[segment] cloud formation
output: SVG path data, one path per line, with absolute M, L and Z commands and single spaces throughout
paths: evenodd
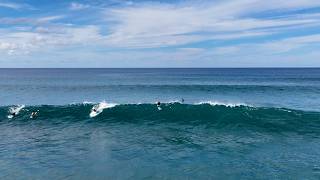
M 8 2 L 0 2 L 0 9 L 1 7 L 3 8 L 7 8 L 16 10 L 23 9 L 33 9 L 33 7 L 27 4 L 16 3 Z
M 57 3 L 50 13 L 39 11 L 21 16 L 4 15 L 0 17 L 0 54 L 8 56 L 26 55 L 30 56 L 42 52 L 63 53 L 67 56 L 76 56 L 64 52 L 65 48 L 74 51 L 85 51 L 93 57 L 100 60 L 108 51 L 109 57 L 122 60 L 136 57 L 136 59 L 145 59 L 156 57 L 160 62 L 167 63 L 166 59 L 184 59 L 188 62 L 197 59 L 223 59 L 231 56 L 246 59 L 254 54 L 263 57 L 282 54 L 284 59 L 294 52 L 314 53 L 319 48 L 320 40 L 320 32 L 316 30 L 320 28 L 320 1 L 312 0 L 279 1 L 275 0 L 264 1 L 258 0 L 245 0 L 223 1 L 218 0 L 214 1 L 184 1 L 163 3 L 146 1 L 141 2 L 135 1 L 109 1 L 99 6 L 103 8 L 93 8 L 100 5 L 73 1 L 68 4 L 70 9 L 66 10 Z M 0 3 L 0 7 L 18 10 L 28 7 L 36 7 L 37 4 Z
M 70 10 L 81 10 L 89 8 L 91 6 L 88 5 L 75 2 L 72 2 L 70 5 Z
M 259 34 L 264 35 L 268 32 L 275 33 L 271 30 L 278 32 L 286 28 L 298 28 L 302 26 L 318 26 L 320 23 L 320 14 L 295 15 L 271 18 L 255 18 L 249 15 L 255 13 L 267 11 L 286 10 L 290 8 L 297 9 L 304 7 L 316 7 L 320 2 L 298 1 L 291 3 L 267 3 L 264 1 L 241 0 L 232 2 L 226 1 L 217 3 L 197 5 L 191 4 L 184 5 L 150 4 L 137 7 L 131 7 L 107 10 L 106 13 L 106 21 L 116 22 L 111 30 L 112 34 L 107 39 L 112 43 L 119 46 L 148 47 L 178 45 L 200 41 L 207 40 L 224 39 L 224 37 L 233 37 L 234 39 L 243 37 L 243 34 L 255 36 Z

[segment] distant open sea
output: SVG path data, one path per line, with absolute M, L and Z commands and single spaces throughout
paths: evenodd
M 0 69 L 0 179 L 320 179 L 320 68 L 313 68 L 171 68 L 167 69 Z M 94 117 L 88 116 L 95 105 L 101 106 L 101 113 Z M 30 118 L 31 111 L 38 112 L 36 118 Z M 14 111 L 15 117 L 8 118 Z M 160 108 L 154 103 L 161 102 Z

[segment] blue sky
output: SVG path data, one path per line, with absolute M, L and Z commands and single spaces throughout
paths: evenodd
M 316 67 L 320 67 L 320 0 L 296 0 L 292 1 L 266 0 L 192 0 L 166 1 L 120 0 L 98 1 L 88 0 L 77 1 L 57 0 L 26 0 L 6 1 L 0 0 L 0 67 Z

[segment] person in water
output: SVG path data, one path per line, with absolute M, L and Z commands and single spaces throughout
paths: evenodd
M 39 111 L 33 111 L 30 116 L 30 118 L 35 118 L 37 116 L 38 112 Z
M 184 103 L 184 99 L 182 97 L 181 102 L 182 103 Z
M 13 116 L 13 117 L 16 116 L 16 112 L 13 112 L 9 114 Z
M 158 110 L 162 110 L 161 105 L 161 104 L 158 100 L 157 105 Z

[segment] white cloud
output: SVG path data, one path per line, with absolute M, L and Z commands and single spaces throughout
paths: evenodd
M 57 48 L 74 45 L 75 46 L 84 46 L 90 44 L 95 44 L 95 42 L 99 41 L 100 37 L 98 28 L 94 26 L 74 27 L 62 26 L 57 27 L 48 29 L 44 28 L 38 28 L 33 32 L 6 32 L 2 31 L 0 34 L 0 50 L 5 51 L 11 54 L 23 54 L 28 53 L 34 51 L 39 51 L 50 48 Z
M 285 12 L 305 8 L 312 8 L 320 5 L 320 1 L 302 0 L 279 2 L 275 0 L 264 1 L 252 0 L 238 0 L 236 1 L 220 1 L 196 4 L 191 2 L 183 4 L 136 4 L 109 9 L 104 9 L 103 15 L 106 21 L 104 26 L 96 25 L 70 25 L 60 24 L 58 20 L 66 17 L 62 16 L 48 16 L 37 18 L 1 18 L 0 23 L 5 24 L 23 25 L 30 24 L 32 28 L 18 31 L 6 30 L 0 30 L 0 51 L 10 55 L 18 55 L 49 50 L 75 58 L 81 58 L 82 53 L 73 52 L 73 56 L 60 50 L 70 47 L 81 47 L 87 54 L 86 58 L 93 57 L 101 60 L 106 59 L 113 59 L 120 62 L 127 61 L 130 65 L 130 59 L 142 59 L 146 64 L 149 59 L 158 59 L 159 63 L 170 65 L 170 60 L 184 60 L 189 63 L 201 59 L 207 60 L 207 62 L 222 59 L 226 57 L 238 58 L 242 57 L 245 59 L 249 56 L 267 56 L 271 54 L 287 52 L 315 44 L 320 43 L 320 35 L 312 35 L 282 39 L 275 41 L 268 41 L 261 43 L 254 42 L 250 44 L 244 41 L 240 45 L 211 48 L 184 48 L 178 47 L 172 51 L 165 51 L 153 49 L 147 51 L 139 51 L 139 49 L 177 46 L 206 41 L 220 41 L 233 40 L 241 38 L 252 38 L 270 35 L 290 30 L 297 30 L 307 27 L 320 26 L 320 13 L 283 15 L 269 18 L 257 18 L 251 15 L 270 11 Z M 70 10 L 80 10 L 90 7 L 81 3 L 70 3 Z M 98 47 L 97 49 L 108 49 L 117 48 L 118 52 L 95 52 L 94 48 L 90 49 L 86 47 Z
M 233 57 L 231 58 L 238 57 L 249 57 L 247 56 L 254 57 L 261 57 L 273 55 L 279 55 L 288 56 L 284 53 L 290 54 L 290 52 L 301 54 L 305 54 L 304 48 L 319 46 L 320 44 L 320 34 L 316 34 L 312 35 L 308 35 L 296 37 L 287 38 L 278 40 L 269 41 L 257 43 L 250 43 L 235 45 L 223 46 L 214 48 L 210 48 L 202 55 L 209 56 L 216 56 Z M 318 51 L 317 48 L 309 48 L 309 52 Z
M 217 3 L 176 5 L 160 4 L 153 4 L 138 6 L 118 8 L 106 11 L 105 15 L 108 22 L 115 23 L 111 28 L 111 35 L 107 37 L 108 42 L 120 47 L 144 48 L 149 47 L 160 47 L 174 45 L 180 45 L 189 43 L 203 41 L 206 37 L 207 40 L 222 39 L 226 36 L 240 39 L 245 32 L 250 38 L 250 34 L 255 36 L 258 34 L 265 35 L 268 30 L 273 29 L 278 32 L 282 29 L 295 28 L 300 28 L 306 26 L 320 26 L 320 14 L 293 15 L 269 19 L 253 18 L 250 14 L 268 11 L 282 10 L 288 10 L 320 6 L 320 1 L 298 0 L 294 2 L 280 2 L 273 0 L 269 1 L 247 0 L 239 0 L 237 1 L 222 1 Z
M 6 3 L 0 2 L 0 7 L 2 7 L 14 9 L 19 9 L 23 7 L 19 4 L 13 3 Z
M 296 10 L 316 7 L 320 5 L 320 2 L 317 0 L 302 0 L 288 1 L 270 0 L 266 1 L 256 0 L 238 0 L 230 1 L 226 0 L 228 1 L 222 1 L 212 8 L 222 16 L 230 15 L 234 16 L 245 15 L 243 14 L 254 13 L 259 13 L 267 11 L 272 11 L 276 10 L 277 11 Z
M 230 46 L 232 47 L 222 47 L 214 48 L 212 53 L 215 55 L 226 55 L 233 54 L 239 52 L 239 50 L 241 50 L 240 48 L 235 46 Z
M 88 5 L 75 2 L 72 2 L 70 5 L 70 10 L 81 10 L 89 8 L 91 6 Z
M 258 45 L 265 51 L 271 51 L 275 53 L 281 53 L 290 51 L 295 49 L 313 45 L 317 44 L 320 45 L 320 34 L 316 34 L 314 35 L 308 35 L 304 36 L 296 37 L 289 38 L 276 41 L 273 41 Z
M 33 9 L 30 5 L 24 4 L 13 3 L 9 2 L 11 3 L 7 2 L 0 2 L 0 7 L 8 8 L 16 10 L 23 9 Z
M 0 24 L 4 24 L 17 25 L 21 24 L 34 25 L 39 25 L 51 22 L 64 18 L 65 17 L 61 15 L 58 15 L 54 16 L 48 16 L 37 18 L 0 18 Z

